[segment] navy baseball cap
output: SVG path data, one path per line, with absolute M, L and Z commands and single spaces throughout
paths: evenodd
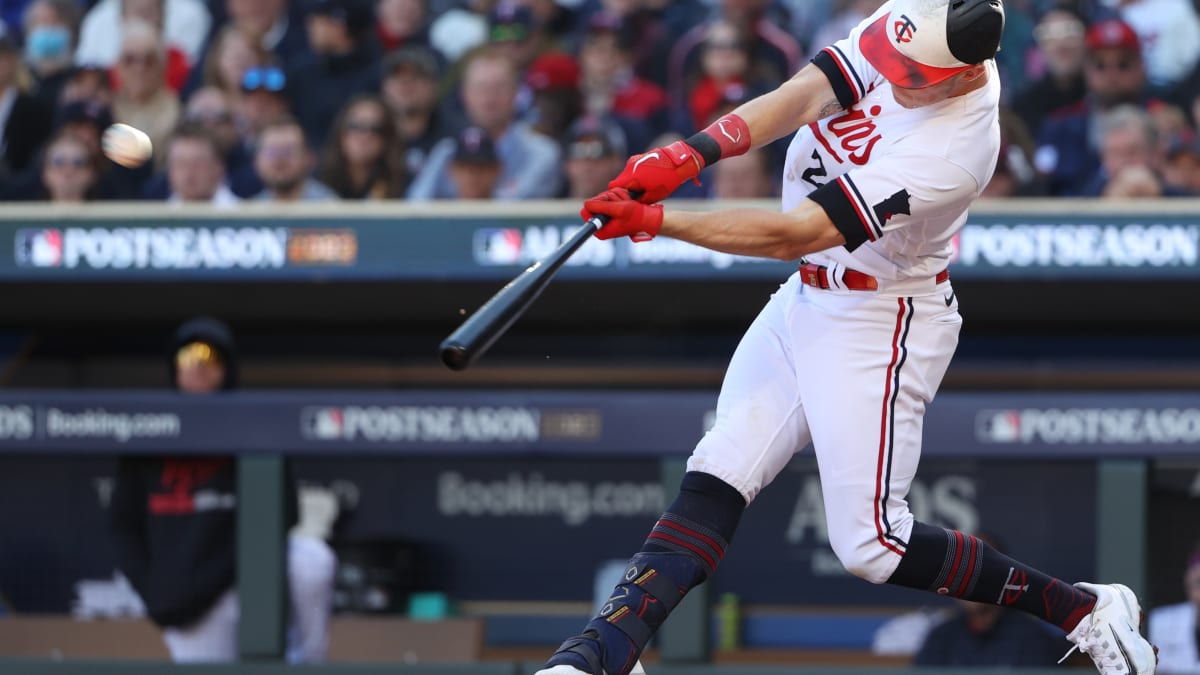
M 569 159 L 596 159 L 613 156 L 624 157 L 627 153 L 626 133 L 612 118 L 588 114 L 581 117 L 571 124 L 564 137 L 564 156 Z
M 376 18 L 373 3 L 369 0 L 311 0 L 308 13 L 326 16 L 337 20 L 344 24 L 351 33 L 357 33 L 364 32 L 373 26 Z
M 492 141 L 487 132 L 478 127 L 471 126 L 464 129 L 459 133 L 455 140 L 456 145 L 453 157 L 455 163 L 482 165 L 499 164 L 499 159 Z
M 889 82 L 898 87 L 916 89 L 935 85 L 994 56 L 998 51 L 1004 27 L 1004 9 L 1001 0 L 894 0 L 888 12 L 880 16 L 863 31 L 859 43 L 863 55 Z

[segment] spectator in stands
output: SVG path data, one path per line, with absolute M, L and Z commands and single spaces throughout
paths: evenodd
M 497 51 L 505 55 L 515 63 L 519 72 L 523 73 L 536 56 L 548 49 L 550 41 L 544 26 L 538 25 L 530 8 L 513 0 L 498 0 L 489 14 L 489 24 L 488 43 Z
M 1183 579 L 1185 602 L 1155 608 L 1149 612 L 1148 638 L 1158 647 L 1158 673 L 1165 675 L 1200 674 L 1200 584 L 1200 546 L 1196 547 L 1186 561 Z
M 101 174 L 100 158 L 83 140 L 67 132 L 59 132 L 48 144 L 42 156 L 41 179 L 41 192 L 33 198 L 55 202 L 82 202 L 98 198 L 99 179 Z
M 224 8 L 229 20 L 224 28 L 206 43 L 196 63 L 208 63 L 208 54 L 213 48 L 215 37 L 229 29 L 241 35 L 257 49 L 272 55 L 270 61 L 287 70 L 310 58 L 306 26 L 301 9 L 303 2 L 283 0 L 224 0 Z M 196 68 L 184 89 L 185 97 L 202 84 L 202 73 Z M 253 65 L 265 65 L 269 59 L 262 59 Z M 233 78 L 229 81 L 235 85 L 240 78 Z
M 384 51 L 388 52 L 403 46 L 429 47 L 428 28 L 428 0 L 377 0 L 376 9 L 377 22 L 376 35 Z
M 87 13 L 82 22 L 78 47 L 75 52 L 76 63 L 115 66 L 120 55 L 123 23 L 134 17 L 154 24 L 157 16 L 165 44 L 179 49 L 187 64 L 197 63 L 204 40 L 208 36 L 211 24 L 210 13 L 202 0 L 159 0 L 155 2 L 140 2 L 136 0 L 99 0 Z
M 165 53 L 164 68 L 164 77 L 166 85 L 174 92 L 179 92 L 188 78 L 192 63 L 190 56 L 178 46 L 170 42 L 166 37 L 164 29 L 165 18 L 163 14 L 164 8 L 162 0 L 121 0 L 121 26 L 134 21 L 146 23 L 154 28 L 164 46 Z M 115 87 L 120 89 L 119 68 L 112 68 Z M 113 38 L 120 44 L 120 38 Z
M 1086 35 L 1087 55 L 1085 61 L 1085 76 L 1088 93 L 1084 101 L 1078 105 L 1057 111 L 1045 120 L 1039 134 L 1035 165 L 1046 177 L 1050 194 L 1064 196 L 1080 195 L 1094 179 L 1100 165 L 1098 144 L 1104 116 L 1123 103 L 1147 106 L 1149 99 L 1138 37 L 1131 27 L 1116 18 L 1092 24 Z
M 1009 668 L 1020 667 L 1048 667 L 1056 665 L 1063 653 L 1062 645 L 1065 640 L 1065 633 L 1042 623 L 1027 615 L 999 604 L 980 603 L 956 599 L 957 613 L 931 629 L 913 660 L 913 666 L 943 666 Z M 1003 553 L 994 538 L 984 534 L 974 535 Z
M 167 177 L 170 188 L 169 203 L 209 203 L 217 206 L 228 207 L 237 204 L 239 200 L 225 183 L 226 170 L 223 153 L 217 140 L 210 132 L 197 127 L 181 126 L 171 137 L 167 145 L 166 158 Z
M 1167 147 L 1163 176 L 1164 184 L 1170 189 L 1189 196 L 1200 196 L 1200 142 L 1181 138 L 1176 140 Z
M 501 165 L 493 144 L 487 133 L 478 127 L 465 127 L 454 140 L 455 146 L 449 169 L 451 179 L 458 200 L 485 200 L 492 199 L 500 176 Z
M 108 70 L 100 67 L 86 66 L 75 67 L 70 77 L 64 84 L 59 96 L 58 105 L 63 105 L 78 101 L 89 101 L 110 108 L 113 101 L 113 93 L 111 85 L 111 78 Z
M 343 108 L 334 124 L 321 156 L 317 178 L 344 199 L 390 199 L 402 196 L 407 178 L 401 147 L 393 121 L 380 97 L 369 94 L 361 94 L 353 99 Z
M 180 114 L 180 104 L 177 94 L 167 87 L 164 78 L 166 55 L 165 47 L 156 29 L 148 24 L 134 20 L 122 26 L 121 50 L 117 67 L 120 83 L 113 104 L 113 114 L 115 121 L 131 125 L 144 131 L 155 146 L 164 143 L 178 121 Z
M 230 456 L 179 457 L 153 456 L 120 457 L 110 510 L 111 524 L 120 568 L 142 598 L 150 618 L 162 629 L 164 640 L 175 662 L 232 662 L 238 659 L 237 526 L 237 465 Z M 337 557 L 323 540 L 293 534 L 287 538 L 287 591 L 291 600 L 285 657 L 292 663 L 325 661 Z M 172 387 L 185 396 L 207 396 L 237 388 L 237 350 L 229 327 L 215 319 L 198 318 L 185 323 L 176 332 L 169 357 Z M 294 480 L 286 481 L 285 528 L 297 524 L 299 507 Z
M 288 202 L 303 201 L 317 201 L 337 199 L 337 195 L 333 190 L 311 177 L 316 162 L 301 127 L 293 118 L 281 118 L 267 125 L 260 133 L 255 154 L 255 166 L 265 188 L 255 198 L 260 201 Z
M 101 103 L 91 100 L 78 100 L 64 104 L 55 113 L 55 130 L 70 133 L 83 141 L 94 156 L 102 156 L 100 143 L 101 135 L 114 121 L 110 109 Z M 152 173 L 152 162 L 133 168 L 124 167 L 104 158 L 101 163 L 101 173 L 97 193 L 107 199 L 137 199 L 141 194 L 143 185 Z
M 371 0 L 318 0 L 307 17 L 308 39 L 314 57 L 288 71 L 288 94 L 293 113 L 315 146 L 323 144 L 327 133 L 344 102 L 360 92 L 378 91 L 380 80 L 379 48 L 373 32 L 375 21 Z
M 715 114 L 730 87 L 744 87 L 750 90 L 750 97 L 767 91 L 768 87 L 763 83 L 748 83 L 750 56 L 750 46 L 742 42 L 740 34 L 733 25 L 720 21 L 711 24 L 702 50 L 700 79 L 688 93 L 687 108 L 689 115 L 686 127 L 676 124 L 677 128 L 693 130 L 703 129 L 716 119 Z
M 560 139 L 570 123 L 579 116 L 582 106 L 582 95 L 580 89 L 580 67 L 573 57 L 563 52 L 547 52 L 535 58 L 525 75 L 525 85 L 532 94 L 532 106 L 526 116 L 533 130 L 551 139 Z
M 996 198 L 1039 195 L 1044 193 L 1044 188 L 1033 166 L 1033 157 L 1036 150 L 1036 144 L 1021 120 L 1011 108 L 1001 105 L 999 116 L 1001 146 L 996 168 L 991 179 L 983 191 L 983 197 Z
M 1200 61 L 1200 17 L 1192 0 L 1115 0 L 1122 19 L 1134 29 L 1139 36 L 1148 79 L 1153 87 L 1168 88 L 1182 81 Z
M 803 51 L 800 44 L 774 21 L 770 13 L 769 0 L 719 0 L 716 14 L 707 22 L 694 27 L 676 41 L 669 56 L 668 87 L 672 100 L 682 101 L 699 76 L 701 52 L 711 24 L 721 20 L 736 27 L 743 43 L 751 46 L 751 57 L 748 79 L 776 85 L 791 77 L 800 68 Z
M 239 96 L 235 104 L 235 114 L 244 145 L 250 146 L 268 123 L 282 116 L 291 116 L 290 102 L 288 97 L 289 81 L 284 72 L 276 66 L 250 68 L 242 76 Z
M 560 161 L 560 144 L 533 131 L 527 123 L 515 121 L 515 102 L 519 77 L 514 63 L 502 54 L 489 48 L 474 54 L 465 66 L 460 93 L 469 122 L 487 131 L 501 160 L 501 177 L 495 193 L 497 199 L 553 198 L 559 195 L 562 184 Z M 450 198 L 456 197 L 448 169 L 454 146 L 453 139 L 445 139 L 434 147 L 424 167 L 414 180 L 408 191 L 409 198 L 419 200 Z
M 242 82 L 246 72 L 254 68 L 262 68 L 272 66 L 272 55 L 266 50 L 257 45 L 258 41 L 235 26 L 229 25 L 221 28 L 215 35 L 206 54 L 202 69 L 203 73 L 198 81 L 192 76 L 193 85 L 186 90 L 188 95 L 200 86 L 210 86 L 219 88 L 235 101 L 240 95 Z
M 720 166 L 725 162 L 719 163 L 713 167 L 707 179 L 711 185 L 710 192 L 713 199 L 760 199 L 779 196 L 779 189 L 775 182 L 775 177 L 778 173 L 771 164 L 770 155 L 766 149 L 757 149 L 736 157 L 727 158 L 734 160 L 729 167 Z
M 0 24 L 0 180 L 26 170 L 33 160 L 38 149 L 51 133 L 51 108 L 43 105 L 39 100 L 22 90 L 18 83 L 20 63 L 20 50 L 13 36 Z
M 74 0 L 35 0 L 25 9 L 23 21 L 25 63 L 33 80 L 31 91 L 45 108 L 57 106 L 62 87 L 72 72 L 72 52 L 78 32 L 81 13 L 79 6 Z
M 1101 170 L 1082 194 L 1086 196 L 1102 196 L 1111 198 L 1158 197 L 1164 194 L 1163 182 L 1159 174 L 1161 164 L 1156 131 L 1147 112 L 1131 104 L 1125 104 L 1114 109 L 1105 117 L 1101 131 Z
M 227 182 L 234 194 L 241 198 L 252 197 L 262 190 L 262 182 L 255 171 L 251 143 L 243 142 L 239 133 L 237 121 L 225 93 L 216 87 L 203 87 L 192 94 L 184 108 L 181 124 L 205 129 L 216 139 L 224 154 L 227 177 Z M 165 174 L 160 173 L 149 180 L 143 191 L 143 196 L 148 199 L 165 200 L 169 195 L 170 190 Z
M 667 67 L 671 48 L 677 37 L 682 35 L 706 18 L 706 7 L 698 0 L 600 0 L 600 11 L 617 20 L 627 37 L 635 74 L 654 83 L 665 90 L 667 83 Z M 573 41 L 576 45 L 582 42 L 590 21 L 584 19 L 577 28 L 580 33 Z
M 595 115 L 587 115 L 573 122 L 564 139 L 564 166 L 567 179 L 567 197 L 571 199 L 587 199 L 606 190 L 608 182 L 620 172 L 629 153 L 625 132 L 615 120 Z
M 1086 25 L 1082 17 L 1064 6 L 1058 6 L 1044 13 L 1034 29 L 1033 35 L 1044 64 L 1044 74 L 1017 93 L 1013 100 L 1013 108 L 1032 134 L 1037 135 L 1045 118 L 1050 112 L 1082 102 L 1086 92 L 1084 71 Z
M 438 96 L 438 86 L 440 71 L 436 56 L 431 48 L 413 45 L 397 48 L 386 56 L 383 65 L 383 81 L 381 87 L 383 99 L 391 115 L 404 150 L 404 160 L 407 174 L 413 176 L 419 171 L 436 142 L 452 134 L 454 126 L 446 106 L 442 106 Z
M 643 147 L 654 132 L 668 128 L 669 100 L 665 91 L 657 85 L 634 75 L 628 35 L 613 16 L 601 13 L 593 16 L 580 50 L 580 61 L 585 111 L 590 114 L 614 117 L 623 125 L 634 149 Z

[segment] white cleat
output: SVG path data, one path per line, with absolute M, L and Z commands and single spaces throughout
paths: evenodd
M 557 665 L 550 668 L 537 671 L 534 675 L 590 675 L 572 666 L 566 665 Z M 629 675 L 647 675 L 639 660 L 631 671 Z
M 1075 644 L 1067 656 L 1076 649 L 1091 657 L 1101 675 L 1154 675 L 1157 663 L 1156 649 L 1139 633 L 1141 610 L 1135 595 L 1128 587 L 1120 584 L 1105 585 L 1077 582 L 1076 586 L 1097 596 L 1096 604 L 1092 612 L 1081 621 L 1066 638 Z

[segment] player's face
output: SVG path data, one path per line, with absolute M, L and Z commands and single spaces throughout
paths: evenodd
M 893 96 L 897 103 L 903 107 L 913 109 L 938 103 L 950 97 L 955 91 L 962 75 L 959 74 L 935 85 L 916 89 L 905 88 L 892 85 Z

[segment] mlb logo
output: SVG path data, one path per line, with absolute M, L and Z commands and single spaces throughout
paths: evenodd
M 1021 416 L 1018 410 L 983 410 L 976 416 L 976 438 L 982 442 L 999 443 L 1012 443 L 1019 442 L 1021 438 Z
M 30 267 L 58 267 L 62 265 L 63 251 L 63 235 L 61 230 L 55 229 L 21 229 L 16 232 L 15 251 L 16 261 L 19 266 Z
M 474 237 L 474 258 L 477 263 L 483 265 L 513 265 L 520 264 L 523 239 L 522 233 L 518 230 L 513 228 L 489 228 L 476 231 Z
M 341 408 L 331 407 L 323 408 L 305 408 L 302 413 L 302 434 L 307 438 L 319 440 L 334 440 L 342 438 L 344 427 L 344 414 Z

